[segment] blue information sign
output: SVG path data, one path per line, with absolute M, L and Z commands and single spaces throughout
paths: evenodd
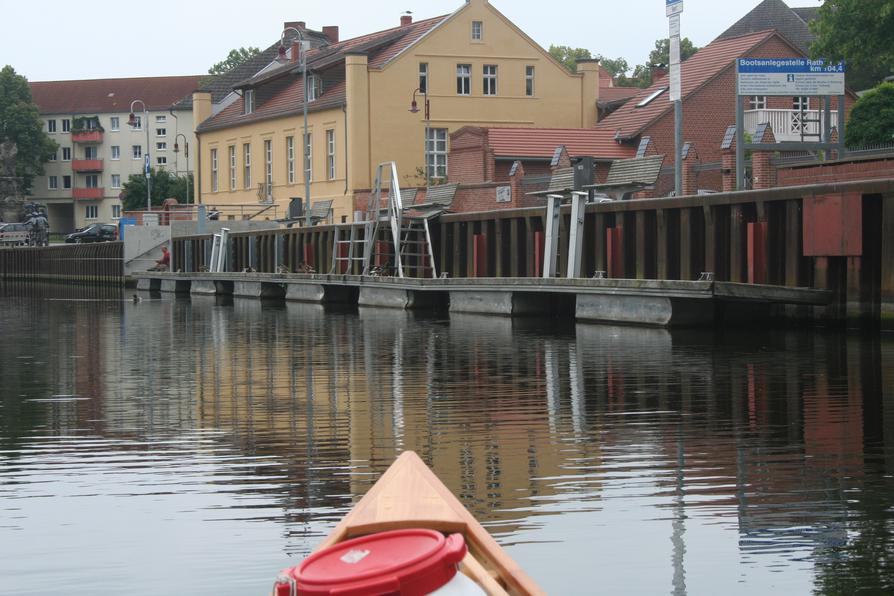
M 781 95 L 804 96 L 843 95 L 845 88 L 845 62 L 835 63 L 823 60 L 811 60 L 803 58 L 740 58 L 736 60 L 737 74 L 737 94 L 742 95 Z

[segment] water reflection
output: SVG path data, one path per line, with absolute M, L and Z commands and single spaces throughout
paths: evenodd
M 727 335 L 460 315 L 425 315 L 385 309 L 330 310 L 317 305 L 194 296 L 188 301 L 165 294 L 134 303 L 124 297 L 87 302 L 15 295 L 0 299 L 3 332 L 28 336 L 30 341 L 0 343 L 0 546 L 0 576 L 11 578 L 15 593 L 26 593 L 48 557 L 65 557 L 74 565 L 55 572 L 58 580 L 90 579 L 71 593 L 107 592 L 133 559 L 149 559 L 169 572 L 136 592 L 261 593 L 277 568 L 307 553 L 402 449 L 414 449 L 550 593 L 674 593 L 850 593 L 891 588 L 894 434 L 892 402 L 894 343 L 889 339 L 770 331 Z M 137 540 L 162 527 L 164 540 Z M 58 526 L 61 511 L 78 535 Z M 182 544 L 182 557 L 163 545 Z

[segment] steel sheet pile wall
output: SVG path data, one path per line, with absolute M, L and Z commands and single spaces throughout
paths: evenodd
M 836 292 L 836 303 L 821 315 L 833 319 L 855 319 L 872 323 L 894 317 L 894 259 L 884 257 L 894 254 L 894 180 L 888 179 L 707 195 L 588 204 L 583 228 L 582 277 L 600 276 L 631 279 L 696 280 L 704 273 L 719 281 L 828 289 Z M 443 215 L 431 223 L 436 268 L 451 278 L 480 277 L 540 277 L 543 270 L 545 208 L 532 208 Z M 232 234 L 226 270 L 289 273 L 316 273 L 345 272 L 331 270 L 332 244 L 337 229 L 347 234 L 347 225 Z M 208 236 L 175 239 L 175 271 L 203 271 L 211 247 Z M 859 255 L 835 251 L 819 254 L 812 248 L 816 234 L 852 234 L 860 230 L 848 245 L 859 244 Z M 813 204 L 838 196 L 848 196 L 848 204 L 861 206 L 848 211 L 847 217 L 816 223 Z M 564 276 L 569 255 L 570 208 L 564 207 L 560 223 L 556 271 Z M 356 263 L 350 273 L 360 273 Z M 378 241 L 388 243 L 385 235 Z
M 40 247 L 0 249 L 0 280 L 33 280 L 73 282 L 80 284 L 101 284 L 124 285 L 123 258 L 123 242 L 107 242 L 103 243 Z

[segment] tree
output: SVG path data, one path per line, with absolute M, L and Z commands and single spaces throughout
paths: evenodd
M 611 74 L 612 78 L 615 79 L 617 84 L 626 79 L 626 74 L 630 69 L 629 65 L 626 59 L 620 57 L 615 59 L 607 58 L 601 55 L 597 55 L 596 58 L 604 69 Z
M 571 72 L 576 72 L 576 61 L 580 59 L 592 59 L 590 51 L 584 48 L 572 48 L 569 46 L 561 46 L 551 45 L 548 51 L 557 61 L 561 63 Z
M 660 66 L 668 68 L 670 63 L 670 52 L 669 39 L 662 38 L 655 41 L 655 48 L 649 53 L 649 60 L 647 64 L 637 65 L 634 69 L 632 81 L 635 85 L 645 88 L 652 84 L 652 71 L 653 67 Z M 686 60 L 697 52 L 700 48 L 696 47 L 688 38 L 682 38 L 680 44 L 681 62 Z
M 237 49 L 232 49 L 224 60 L 213 65 L 209 70 L 209 74 L 214 75 L 222 74 L 230 71 L 239 66 L 260 53 L 260 49 L 256 47 L 241 47 Z
M 865 89 L 873 86 L 894 70 L 894 0 L 826 0 L 818 10 L 817 18 L 808 25 L 816 37 L 810 49 L 813 58 L 822 58 L 834 61 L 845 60 L 848 64 L 847 84 L 856 89 Z
M 189 181 L 189 202 L 193 204 L 195 188 L 192 175 L 182 176 L 172 173 L 167 170 L 151 170 L 152 186 L 152 205 L 159 206 L 166 198 L 176 198 L 181 205 L 187 202 L 186 189 L 188 179 Z M 146 206 L 146 178 L 144 174 L 132 174 L 122 187 L 121 198 L 124 210 L 143 210 Z
M 865 94 L 854 104 L 846 128 L 846 145 L 853 147 L 866 145 L 894 143 L 894 83 L 883 83 Z
M 39 110 L 33 100 L 28 82 L 24 76 L 18 75 L 12 67 L 7 65 L 0 72 L 0 142 L 11 141 L 16 144 L 18 151 L 16 158 L 16 175 L 22 178 L 22 192 L 28 193 L 35 177 L 44 173 L 44 165 L 58 148 L 57 144 L 44 132 Z

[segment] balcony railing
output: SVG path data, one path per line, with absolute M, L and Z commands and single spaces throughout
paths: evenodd
M 78 187 L 72 189 L 72 196 L 74 199 L 89 200 L 93 200 L 102 199 L 104 196 L 104 188 L 101 187 L 97 188 L 90 188 Z
M 817 141 L 822 128 L 819 122 L 809 122 L 823 119 L 822 113 L 818 110 L 807 110 L 803 112 L 799 110 L 773 109 L 745 110 L 745 131 L 753 135 L 759 124 L 769 123 L 772 129 L 777 142 L 801 141 L 803 136 L 805 141 Z M 831 116 L 831 126 L 837 126 L 838 116 L 837 111 L 832 111 Z
M 72 132 L 71 138 L 73 143 L 96 144 L 103 142 L 103 132 L 99 130 L 82 130 Z
M 99 159 L 81 159 L 72 161 L 72 170 L 76 172 L 101 172 L 103 169 L 103 160 Z

